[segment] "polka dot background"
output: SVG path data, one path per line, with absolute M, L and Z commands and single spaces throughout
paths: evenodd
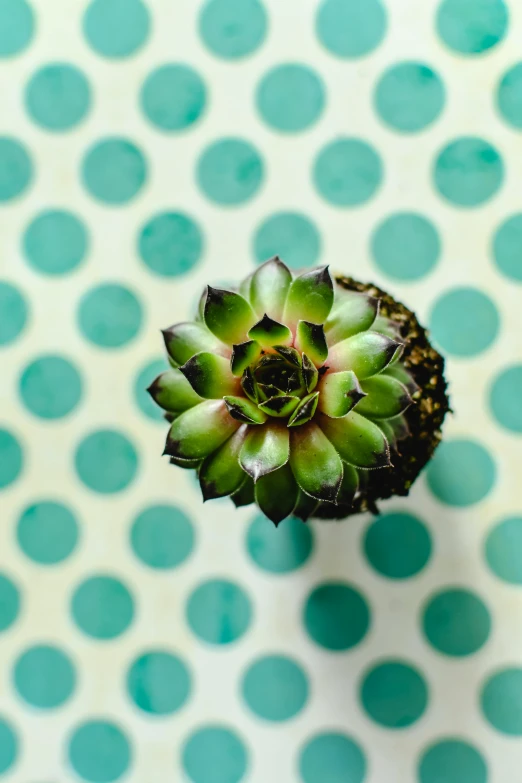
M 208 783 L 514 783 L 522 766 L 522 450 L 522 210 L 519 184 L 522 179 L 522 7 L 512 0 L 177 0 L 0 0 L 0 780 L 10 783 L 140 783 L 151 780 Z M 144 390 L 166 366 L 159 329 L 190 317 L 204 283 L 238 280 L 276 252 L 294 269 L 319 264 L 379 284 L 415 310 L 446 358 L 454 414 L 447 419 L 444 442 L 409 497 L 389 500 L 376 520 L 364 515 L 343 523 L 284 521 L 277 530 L 253 508 L 236 510 L 226 500 L 203 505 L 192 476 L 161 459 L 166 424 Z

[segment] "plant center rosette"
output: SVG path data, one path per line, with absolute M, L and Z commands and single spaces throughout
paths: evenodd
M 440 437 L 440 424 L 447 408 L 444 382 L 438 395 L 426 396 L 415 380 L 414 362 L 408 360 L 403 313 L 394 318 L 379 311 L 382 299 L 341 278 L 334 283 L 327 267 L 316 268 L 294 277 L 277 256 L 261 266 L 240 285 L 239 292 L 208 287 L 201 298 L 197 320 L 174 325 L 163 332 L 171 368 L 157 377 L 148 390 L 171 424 L 164 450 L 174 465 L 197 470 L 204 500 L 230 496 L 237 507 L 254 503 L 276 524 L 292 513 L 305 521 L 312 516 L 339 517 L 375 507 L 375 498 L 407 493 L 415 475 L 430 456 Z M 429 447 L 409 461 L 390 490 L 390 474 L 401 459 L 401 444 L 412 438 L 407 412 L 428 398 L 439 413 L 418 436 Z M 426 346 L 440 359 L 425 339 L 424 329 L 412 341 L 428 361 Z M 429 372 L 442 379 L 440 363 Z M 425 426 L 427 414 L 420 417 Z

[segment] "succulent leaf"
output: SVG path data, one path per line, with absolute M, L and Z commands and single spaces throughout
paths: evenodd
M 329 354 L 329 365 L 334 371 L 351 370 L 362 380 L 381 372 L 391 362 L 402 345 L 389 337 L 371 331 L 369 332 L 362 332 L 338 343 L 331 348 Z
M 240 453 L 240 463 L 244 470 L 257 482 L 259 478 L 280 468 L 288 462 L 290 445 L 289 431 L 287 427 L 276 422 L 268 423 L 262 427 L 252 429 L 247 435 Z
M 338 372 L 325 374 L 321 380 L 319 386 L 320 393 L 319 404 L 319 410 L 328 416 L 334 418 L 339 418 L 343 417 L 364 397 L 365 393 L 361 387 L 357 377 L 352 370 Z
M 260 425 L 267 421 L 267 415 L 254 403 L 250 400 L 242 397 L 232 396 L 225 396 L 224 400 L 231 416 L 237 420 L 252 425 Z
M 331 346 L 358 333 L 370 329 L 374 323 L 377 316 L 379 305 L 379 300 L 373 297 L 354 292 L 346 292 L 336 288 L 334 305 L 325 324 L 325 332 L 328 345 Z
M 247 367 L 243 374 L 241 381 L 241 386 L 247 397 L 253 402 L 257 403 L 259 399 L 257 384 L 253 375 L 252 371 Z
M 306 397 L 302 398 L 288 420 L 288 427 L 294 427 L 303 425 L 312 419 L 316 411 L 319 397 L 319 392 L 315 392 L 307 395 Z
M 333 283 L 327 265 L 306 272 L 294 279 L 289 289 L 284 312 L 284 321 L 292 330 L 299 320 L 304 320 L 317 324 L 321 324 L 325 322 L 331 310 L 334 298 Z
M 307 355 L 303 353 L 302 360 L 302 366 L 304 378 L 305 383 L 307 391 L 310 392 L 315 388 L 318 382 L 319 378 L 319 374 L 317 369 L 315 365 Z
M 299 492 L 296 504 L 293 510 L 293 515 L 305 522 L 311 517 L 313 516 L 319 505 L 319 501 L 316 499 L 299 490 Z
M 295 478 L 302 491 L 318 500 L 334 502 L 336 498 L 342 480 L 343 472 L 342 462 L 335 448 L 315 422 L 309 422 L 304 425 L 291 430 L 290 464 Z
M 392 376 L 378 375 L 361 382 L 362 388 L 367 396 L 361 399 L 357 407 L 357 412 L 361 414 L 372 418 L 387 419 L 402 413 L 408 408 L 412 400 L 406 387 Z
M 222 400 L 206 400 L 181 414 L 173 423 L 169 431 L 165 448 L 165 453 L 171 456 L 186 459 L 203 459 L 214 451 L 240 426 L 238 421 L 234 420 L 229 414 L 225 404 Z
M 202 324 L 195 322 L 187 322 L 174 325 L 162 332 L 168 354 L 177 365 L 182 365 L 195 354 L 202 351 L 207 351 L 224 356 L 230 356 L 230 349 L 219 340 Z
M 246 506 L 255 502 L 255 486 L 251 477 L 247 475 L 246 478 L 238 490 L 231 495 L 231 499 L 236 507 Z
M 301 357 L 299 353 L 295 348 L 286 346 L 279 345 L 275 345 L 274 350 L 281 356 L 296 367 L 301 367 L 302 363 Z
M 296 336 L 296 346 L 299 351 L 303 352 L 317 365 L 322 365 L 325 361 L 328 355 L 328 350 L 323 325 L 300 320 L 297 325 Z
M 197 394 L 206 399 L 219 399 L 226 395 L 233 395 L 238 391 L 239 382 L 232 374 L 229 361 L 223 357 L 209 352 L 201 352 L 196 354 L 183 365 L 180 370 Z
M 271 318 L 265 313 L 262 318 L 249 330 L 248 335 L 251 340 L 257 341 L 262 347 L 267 348 L 277 345 L 289 345 L 292 340 L 292 334 L 287 326 L 276 321 Z
M 382 374 L 391 376 L 403 384 L 408 390 L 411 395 L 414 395 L 419 389 L 418 385 L 410 374 L 403 365 L 397 363 L 387 367 Z
M 244 372 L 261 354 L 261 346 L 254 340 L 249 340 L 232 346 L 231 366 L 232 374 L 237 377 L 241 377 Z
M 356 469 L 351 465 L 345 462 L 343 465 L 343 477 L 337 498 L 337 503 L 340 504 L 347 505 L 351 504 L 359 485 L 359 475 Z
M 255 485 L 255 499 L 262 512 L 277 526 L 282 520 L 292 513 L 298 497 L 298 488 L 291 469 L 287 464 L 277 470 L 261 477 Z
M 174 369 L 160 374 L 147 389 L 153 400 L 166 411 L 182 412 L 202 402 L 202 397 L 195 392 L 191 385 L 180 370 Z
M 243 425 L 221 446 L 204 460 L 199 471 L 199 479 L 204 501 L 229 495 L 239 490 L 247 475 L 239 465 L 239 454 L 248 430 L 247 425 Z
M 223 342 L 230 345 L 245 341 L 248 331 L 256 320 L 255 314 L 247 300 L 237 293 L 208 286 L 204 312 L 205 323 L 210 331 Z
M 382 431 L 375 423 L 354 411 L 350 411 L 344 418 L 334 419 L 321 414 L 318 418 L 318 424 L 331 442 L 343 460 L 356 467 L 365 468 L 380 468 L 390 465 L 389 448 L 387 440 Z
M 270 416 L 280 418 L 285 418 L 291 414 L 298 405 L 300 401 L 299 397 L 290 395 L 278 395 L 280 396 L 275 396 L 259 404 L 259 409 Z
M 282 317 L 287 296 L 292 279 L 291 272 L 279 258 L 275 256 L 260 266 L 253 275 L 249 289 L 250 301 L 255 311 L 260 315 L 266 314 L 277 321 Z

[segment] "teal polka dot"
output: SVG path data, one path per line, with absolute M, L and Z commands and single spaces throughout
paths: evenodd
M 417 574 L 425 567 L 429 560 L 432 547 L 430 534 L 424 523 L 419 518 L 408 513 L 399 511 L 380 515 L 367 529 L 364 539 L 364 553 L 368 561 L 378 573 L 390 579 L 407 579 Z
M 24 253 L 31 267 L 41 273 L 48 275 L 61 275 L 73 271 L 83 260 L 86 254 L 88 245 L 88 236 L 86 228 L 79 218 L 70 212 L 59 210 L 50 210 L 41 213 L 32 221 L 26 230 L 23 239 L 23 245 Z
M 517 63 L 504 74 L 498 86 L 496 95 L 497 107 L 503 119 L 509 124 L 518 129 L 522 129 L 522 63 Z
M 190 67 L 177 64 L 168 64 L 153 71 L 146 80 L 141 91 L 141 107 L 144 113 L 151 123 L 159 129 L 168 132 L 182 131 L 192 126 L 200 117 L 204 109 L 206 101 L 206 90 L 205 85 L 200 76 Z
M 309 636 L 319 645 L 333 651 L 340 651 L 349 649 L 359 644 L 365 636 L 370 626 L 370 610 L 364 595 L 347 584 L 340 582 L 324 582 L 314 589 L 309 595 L 306 601 L 303 614 L 304 625 Z
M 200 260 L 203 248 L 203 238 L 200 228 L 192 218 L 182 213 L 176 212 L 165 212 L 157 215 L 147 222 L 141 232 L 139 239 L 139 252 L 142 259 L 148 269 L 159 276 L 168 277 L 180 277 L 191 271 Z
M 249 666 L 243 678 L 242 685 L 242 695 L 247 705 L 257 716 L 269 721 L 278 722 L 287 720 L 297 715 L 304 707 L 308 699 L 309 691 L 309 685 L 307 676 L 299 664 L 291 658 L 279 655 L 267 655 L 256 660 Z
M 201 584 L 193 591 L 188 600 L 186 608 L 186 614 L 188 623 L 193 632 L 202 640 L 210 644 L 221 645 L 226 645 L 238 640 L 248 629 L 252 616 L 252 609 L 249 597 L 241 587 L 230 581 L 217 579 L 207 581 Z
M 33 177 L 33 164 L 26 148 L 20 141 L 9 137 L 0 137 L 0 202 L 8 201 L 20 195 L 25 191 Z
M 164 412 L 152 399 L 147 389 L 156 377 L 163 372 L 169 369 L 169 367 L 164 359 L 158 359 L 147 363 L 144 367 L 139 370 L 134 383 L 134 399 L 139 409 L 148 419 L 158 423 L 165 425 Z
M 194 548 L 195 536 L 193 525 L 189 517 L 179 508 L 173 505 L 155 505 L 145 509 L 136 518 L 131 529 L 131 542 L 134 553 L 143 562 L 152 568 L 161 569 L 170 569 L 175 568 L 184 562 L 189 556 Z
M 77 727 L 70 738 L 68 749 L 69 761 L 76 773 L 83 779 L 91 783 L 111 783 L 121 777 L 127 770 L 131 762 L 131 749 L 129 741 L 121 729 L 116 725 L 107 721 L 93 720 L 84 723 Z
M 470 357 L 475 356 L 486 350 L 496 339 L 499 329 L 500 318 L 498 310 L 494 302 L 480 290 L 468 287 L 450 289 L 436 301 L 431 313 L 430 326 L 433 338 L 443 350 L 450 354 L 460 357 Z
M 391 67 L 380 77 L 375 94 L 375 103 L 376 109 L 382 121 L 394 129 L 404 133 L 414 133 L 422 130 L 432 123 L 440 114 L 444 106 L 445 94 L 443 83 L 437 73 L 428 66 L 422 63 L 412 62 L 402 62 Z
M 263 120 L 274 129 L 284 132 L 296 132 L 304 130 L 316 122 L 323 110 L 325 102 L 325 94 L 323 82 L 314 71 L 303 65 L 290 63 L 278 66 L 270 70 L 263 78 L 258 87 L 256 96 L 257 108 Z
M 522 668 L 513 667 L 501 670 L 490 676 L 484 685 L 481 696 L 481 702 L 482 710 L 486 719 L 495 729 L 504 734 L 514 736 L 522 736 Z
M 405 663 L 393 660 L 377 664 L 365 673 L 360 690 L 360 698 L 363 706 L 369 717 L 377 723 L 391 729 L 400 729 L 408 727 L 420 719 L 424 712 L 428 703 L 428 688 L 423 676 L 417 669 Z
M 237 59 L 253 53 L 264 41 L 267 29 L 267 16 L 263 4 L 257 0 L 208 0 L 202 9 L 199 26 L 201 36 L 205 44 L 214 55 L 226 59 Z
M 367 764 L 365 755 L 359 745 L 351 737 L 338 733 L 330 732 L 316 735 L 307 742 L 300 754 L 299 765 L 300 778 L 305 783 L 363 783 L 366 777 Z
M 252 198 L 258 190 L 262 182 L 264 174 L 264 164 L 257 150 L 248 142 L 238 139 L 229 138 L 216 141 L 204 151 L 197 164 L 197 178 L 199 187 L 209 199 L 219 204 L 228 205 L 237 205 L 245 202 Z
M 310 556 L 313 548 L 313 534 L 311 528 L 295 517 L 290 517 L 283 521 L 277 528 L 268 524 L 265 516 L 261 514 L 254 517 L 247 531 L 246 542 L 248 554 L 258 567 L 273 574 L 284 574 L 295 570 L 304 565 Z
M 24 0 L 3 0 L 0 6 L 0 57 L 9 57 L 19 53 L 27 47 L 34 33 L 34 15 L 31 6 Z
M 403 212 L 391 215 L 378 225 L 373 234 L 371 241 L 371 250 L 375 264 L 381 272 L 392 279 L 408 282 L 416 281 L 425 277 L 433 270 L 439 259 L 441 248 L 441 241 L 436 227 L 425 217 L 416 213 Z
M 467 590 L 457 588 L 441 591 L 430 598 L 423 611 L 423 631 L 430 644 L 440 652 L 450 656 L 460 657 L 470 655 L 476 652 L 486 643 L 491 631 L 491 617 L 488 609 L 482 600 L 475 594 Z
M 23 467 L 23 453 L 22 448 L 15 436 L 7 430 L 0 427 L 0 490 L 6 487 L 15 481 L 18 477 Z
M 17 735 L 12 725 L 5 719 L 0 716 L 0 774 L 2 774 L 10 769 L 14 763 L 18 755 L 19 743 Z
M 12 342 L 19 336 L 27 322 L 28 312 L 26 301 L 18 289 L 6 282 L 0 281 L 0 346 L 6 345 Z
M 212 726 L 203 726 L 189 736 L 183 748 L 182 755 L 182 761 L 184 769 L 192 783 L 240 783 L 243 779 L 247 769 L 248 761 L 248 755 L 244 744 L 240 737 L 233 731 L 223 726 Z
M 501 41 L 505 36 L 508 25 L 508 13 L 503 0 L 448 0 L 444 0 L 439 6 L 437 14 L 437 28 L 439 36 L 448 47 L 464 55 L 477 55 L 489 50 Z
M 17 659 L 14 669 L 14 684 L 21 698 L 33 706 L 42 709 L 50 709 L 60 706 L 71 697 L 75 687 L 76 677 L 75 669 L 69 657 L 61 650 L 55 647 L 44 645 L 31 647 L 27 650 Z
M 136 196 L 144 184 L 147 178 L 147 163 L 140 149 L 134 143 L 122 138 L 106 138 L 95 143 L 86 153 L 82 166 L 82 177 L 84 185 L 93 197 L 105 203 L 115 205 L 126 203 Z
M 110 283 L 101 285 L 87 292 L 82 298 L 79 306 L 78 317 L 78 322 L 80 330 L 86 339 L 103 348 L 119 348 L 133 340 L 141 329 L 143 315 L 142 307 L 136 295 L 130 290 L 122 286 Z
M 490 391 L 490 406 L 493 416 L 501 426 L 512 432 L 522 433 L 522 365 L 515 365 L 504 370 L 495 378 Z
M 379 186 L 383 175 L 383 169 L 381 159 L 375 150 L 365 142 L 358 139 L 343 138 L 330 143 L 321 150 L 315 162 L 313 172 L 314 183 L 321 196 L 335 206 L 356 206 L 364 203 L 372 197 Z
M 43 565 L 53 565 L 62 561 L 71 555 L 77 545 L 79 536 L 77 520 L 71 510 L 62 504 L 50 501 L 44 501 L 25 507 L 17 523 L 17 538 L 20 548 L 31 560 Z
M 127 630 L 134 617 L 134 600 L 126 586 L 119 580 L 110 576 L 98 575 L 84 580 L 76 589 L 73 595 L 71 609 L 74 621 L 85 634 L 100 640 L 107 640 L 115 638 Z
M 176 712 L 184 705 L 188 698 L 191 686 L 191 679 L 189 671 L 185 664 L 178 656 L 162 651 L 150 651 L 142 655 L 134 661 L 128 673 L 127 680 L 127 686 L 130 697 L 138 708 L 148 713 L 159 715 L 164 715 Z
M 418 775 L 419 783 L 487 783 L 488 777 L 488 772 L 485 760 L 476 748 L 470 744 L 459 739 L 448 738 L 435 743 L 425 750 L 420 760 Z
M 279 212 L 268 217 L 258 228 L 253 240 L 253 253 L 257 263 L 261 263 L 278 254 L 290 268 L 298 269 L 316 264 L 321 251 L 321 238 L 318 230 L 314 223 L 303 214 L 291 212 Z
M 441 501 L 449 506 L 466 507 L 479 502 L 490 492 L 496 482 L 496 465 L 488 451 L 478 442 L 465 439 L 453 439 L 444 441 L 438 448 L 427 470 L 428 485 L 433 494 Z
M 94 491 L 103 494 L 108 494 L 118 492 L 126 488 L 134 479 L 138 468 L 138 457 L 134 445 L 122 434 L 113 430 L 98 430 L 85 437 L 78 446 L 75 457 L 75 467 L 81 481 L 88 487 Z
M 442 149 L 436 160 L 434 170 L 434 182 L 437 189 L 442 196 L 453 204 L 463 207 L 475 207 L 483 203 L 493 196 L 502 185 L 504 177 L 504 163 L 498 151 L 491 145 L 483 139 L 471 137 L 464 137 L 455 140 Z
M 0 632 L 7 630 L 13 624 L 17 618 L 20 610 L 20 593 L 18 587 L 14 584 L 10 578 L 0 573 Z
M 25 367 L 20 378 L 19 391 L 21 399 L 29 411 L 36 416 L 47 419 L 56 419 L 64 417 L 75 409 L 81 399 L 82 391 L 82 379 L 76 367 L 69 361 L 59 356 L 43 356 L 33 361 Z
M 522 585 L 522 517 L 507 517 L 492 528 L 485 542 L 485 556 L 488 565 L 495 575 L 506 582 L 517 585 Z
M 83 21 L 83 30 L 89 44 L 98 54 L 108 58 L 119 58 L 126 57 L 134 53 L 145 43 L 150 31 L 150 20 L 147 6 L 140 0 L 92 0 L 85 13 Z
M 91 91 L 86 76 L 77 68 L 68 64 L 57 63 L 45 66 L 36 72 L 31 78 L 27 86 L 25 96 L 26 109 L 33 120 L 39 125 L 50 131 L 61 131 L 68 130 L 79 124 L 85 117 L 90 108 L 91 98 Z
M 367 0 L 363 3 L 358 0 L 323 0 L 319 8 L 316 23 L 317 34 L 322 44 L 333 54 L 342 58 L 356 58 L 366 55 L 377 47 L 383 39 L 386 29 L 386 16 L 384 7 L 380 0 Z
M 522 214 L 516 214 L 507 219 L 496 231 L 493 241 L 493 251 L 496 265 L 500 272 L 509 278 L 517 282 L 522 282 Z

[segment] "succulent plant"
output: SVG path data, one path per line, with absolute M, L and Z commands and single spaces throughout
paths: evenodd
M 346 289 L 333 281 L 327 267 L 314 268 L 295 277 L 278 257 L 273 257 L 242 282 L 237 292 L 208 286 L 202 295 L 196 320 L 173 325 L 163 332 L 171 368 L 158 376 L 148 390 L 171 424 L 164 452 L 175 465 L 197 471 L 204 500 L 229 496 L 237 507 L 255 502 L 276 525 L 291 513 L 306 521 L 312 515 L 329 516 L 328 509 L 349 508 L 367 484 L 369 472 L 389 470 L 400 443 L 409 433 L 405 412 L 418 395 L 418 386 L 401 359 L 404 346 L 397 323 L 379 313 L 379 298 Z

